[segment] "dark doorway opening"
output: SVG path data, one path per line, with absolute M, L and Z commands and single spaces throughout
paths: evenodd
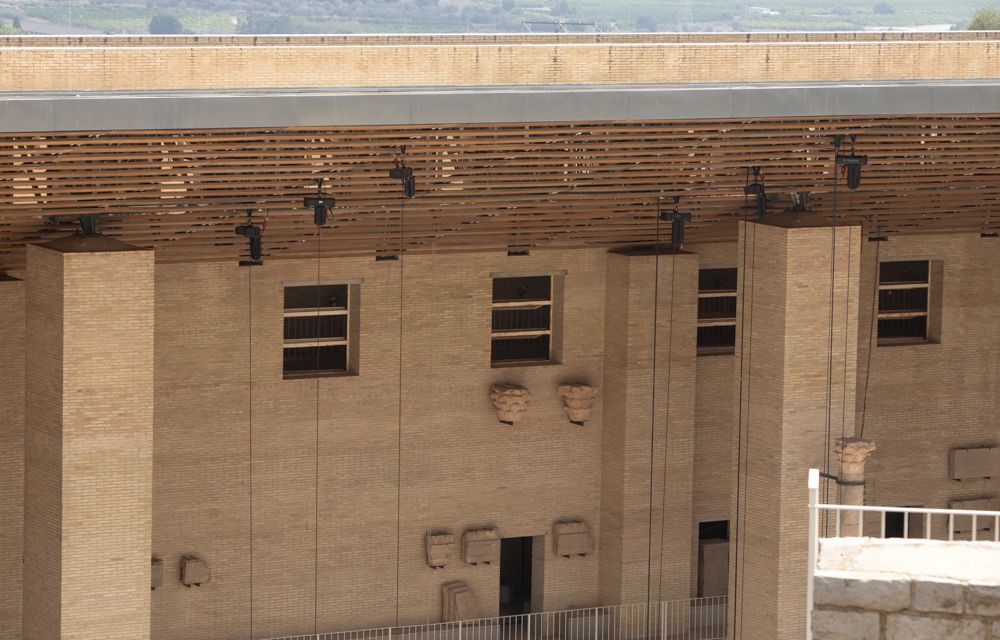
M 924 525 L 923 514 L 908 514 L 905 512 L 894 512 L 890 511 L 885 513 L 885 538 L 919 538 L 924 536 Z
M 727 595 L 728 585 L 729 521 L 699 522 L 698 574 L 697 591 L 697 597 L 718 597 Z
M 518 537 L 516 538 L 502 538 L 501 543 L 500 576 L 500 601 L 499 612 L 501 616 L 518 615 L 531 612 L 532 556 L 532 537 Z

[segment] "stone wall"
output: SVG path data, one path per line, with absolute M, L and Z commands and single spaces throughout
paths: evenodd
M 814 640 L 987 640 L 1000 638 L 1000 574 L 975 575 L 977 569 L 1000 566 L 1000 543 L 953 543 L 929 541 L 914 542 L 848 539 L 822 541 L 819 566 L 843 567 L 851 570 L 820 570 L 815 577 L 815 607 L 813 613 Z M 877 557 L 881 562 L 857 562 L 861 556 L 871 559 Z M 943 571 L 933 565 L 945 562 L 948 567 Z M 858 568 L 875 568 L 881 571 L 863 571 Z M 945 572 L 953 577 L 933 575 Z
M 942 40 L 934 41 L 884 41 L 705 43 L 660 43 L 426 44 L 259 46 L 62 46 L 0 47 L 0 85 L 7 91 L 136 90 L 443 86 L 684 83 L 971 79 L 996 78 L 1000 62 L 1000 48 L 991 40 Z

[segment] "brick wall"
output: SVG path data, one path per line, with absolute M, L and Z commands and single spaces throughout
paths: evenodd
M 601 420 L 607 389 L 602 388 L 592 422 L 581 428 L 566 422 L 554 386 L 570 378 L 601 383 L 604 373 L 604 313 L 622 290 L 605 286 L 607 253 L 576 250 L 507 258 L 503 253 L 405 259 L 404 410 L 402 438 L 401 621 L 424 622 L 439 619 L 439 583 L 459 578 L 470 583 L 485 614 L 494 613 L 498 594 L 496 568 L 455 566 L 435 573 L 423 562 L 422 537 L 427 529 L 496 524 L 503 535 L 550 535 L 553 520 L 571 515 L 586 518 L 599 542 Z M 229 263 L 156 265 L 153 551 L 165 560 L 165 587 L 152 594 L 153 638 L 246 638 L 249 634 L 249 436 L 248 271 Z M 997 343 L 1000 339 L 994 240 L 970 236 L 896 237 L 880 246 L 881 257 L 932 257 L 944 261 L 942 344 L 876 348 L 868 394 L 865 431 L 880 447 L 868 464 L 870 503 L 942 507 L 951 498 L 1000 493 L 1000 479 L 958 482 L 947 479 L 947 451 L 951 446 L 995 442 Z M 340 259 L 323 262 L 323 279 L 362 278 L 361 376 L 320 380 L 320 476 L 319 625 L 322 630 L 384 624 L 395 621 L 396 431 L 398 424 L 398 263 Z M 315 546 L 315 380 L 281 381 L 281 282 L 315 279 L 315 262 L 284 260 L 253 269 L 254 347 L 254 627 L 256 637 L 312 630 Z M 566 269 L 564 364 L 509 370 L 489 368 L 489 273 L 522 270 Z M 735 433 L 735 357 L 697 358 L 692 522 L 729 518 L 730 434 Z M 564 559 L 544 559 L 544 608 L 593 605 L 598 599 L 598 564 L 608 558 Z M 20 472 L 16 465 L 0 467 L 3 528 L 1 565 L 0 606 L 18 608 Z M 485 391 L 492 381 L 521 382 L 535 393 L 526 420 L 512 428 L 497 423 Z M 872 278 L 874 243 L 863 244 L 857 408 L 860 423 Z M 0 376 L 0 433 L 17 447 L 19 389 L 16 376 Z M 177 580 L 179 556 L 200 553 L 214 569 L 212 584 L 185 590 Z M 703 266 L 735 266 L 740 260 L 735 243 L 691 246 Z M 26 285 L 0 282 L 0 313 L 17 315 Z M 23 347 L 15 320 L 0 337 L 5 368 Z M 0 639 L 18 640 L 16 620 L 0 615 Z
M 318 628 L 328 630 L 384 625 L 396 622 L 397 472 L 401 474 L 399 592 L 401 624 L 439 621 L 441 583 L 464 579 L 477 597 L 481 615 L 497 614 L 499 567 L 465 565 L 456 557 L 447 569 L 433 571 L 425 563 L 424 534 L 444 528 L 459 536 L 466 527 L 495 525 L 503 536 L 548 536 L 556 519 L 582 517 L 599 537 L 599 486 L 600 398 L 592 420 L 580 428 L 566 420 L 555 387 L 568 379 L 600 383 L 603 363 L 604 252 L 578 251 L 510 258 L 503 254 L 413 257 L 403 260 L 404 303 L 402 418 L 399 405 L 399 263 L 350 258 L 323 262 L 323 279 L 361 278 L 360 375 L 316 380 L 281 380 L 282 283 L 314 281 L 316 265 L 310 261 L 277 261 L 249 271 L 232 264 L 164 265 L 157 270 L 157 382 L 153 551 L 165 558 L 165 587 L 153 593 L 153 638 L 247 638 L 250 632 L 249 435 L 249 379 L 253 379 L 253 636 L 264 637 L 313 631 L 314 585 L 318 587 Z M 563 361 L 560 365 L 490 369 L 491 272 L 542 271 L 565 268 Z M 596 604 L 597 558 L 553 558 L 548 537 L 541 597 L 547 609 Z M 487 393 L 493 382 L 521 383 L 534 393 L 526 418 L 512 427 L 499 423 Z M 196 551 L 214 568 L 213 584 L 185 590 L 176 580 L 178 558 Z M 253 372 L 247 350 L 248 279 L 253 277 Z M 319 492 L 316 496 L 316 387 L 319 391 Z M 317 501 L 319 509 L 319 549 L 315 548 Z
M 6 640 L 21 637 L 21 613 L 24 453 L 24 281 L 0 276 L 0 327 L 4 327 L 0 343 L 0 449 L 0 524 L 0 588 L 0 638 Z
M 886 243 L 864 243 L 862 259 L 858 375 L 858 429 L 865 425 L 864 436 L 875 441 L 878 448 L 866 465 L 866 501 L 878 505 L 947 508 L 949 500 L 990 495 L 1000 500 L 1000 478 L 956 481 L 948 478 L 948 451 L 957 446 L 1000 445 L 995 415 L 1000 411 L 1000 317 L 996 301 L 1000 298 L 1000 260 L 993 239 L 970 235 L 894 238 Z M 869 368 L 866 356 L 871 332 L 876 248 L 880 259 L 940 259 L 944 275 L 938 287 L 942 296 L 940 343 L 875 347 Z M 869 379 L 865 403 L 865 378 Z
M 805 472 L 810 466 L 823 468 L 835 437 L 853 432 L 858 310 L 858 273 L 860 253 L 860 227 L 784 227 L 766 223 L 741 223 L 740 268 L 746 271 L 737 284 L 745 302 L 738 306 L 736 343 L 739 354 L 738 454 L 739 475 L 734 474 L 734 513 L 738 507 L 738 543 L 731 547 L 730 595 L 739 604 L 729 610 L 738 638 L 761 640 L 800 638 L 805 619 L 806 531 Z
M 25 357 L 27 407 L 26 420 L 25 558 L 24 639 L 95 636 L 112 640 L 141 640 L 149 637 L 149 551 L 151 532 L 153 365 L 153 253 L 120 249 L 121 242 L 87 238 L 80 243 L 113 244 L 114 249 L 91 249 L 54 243 L 29 248 L 29 289 L 25 326 L 29 348 Z
M 430 44 L 259 46 L 169 46 L 155 47 L 79 46 L 0 47 L 0 86 L 10 91 L 318 87 L 593 84 L 955 79 L 996 78 L 1000 49 L 990 40 L 931 41 L 765 42 L 738 43 Z
M 695 330 L 696 323 L 698 258 L 695 254 L 627 255 L 612 253 L 607 258 L 608 268 L 606 324 L 605 421 L 601 455 L 602 479 L 601 513 L 602 517 L 600 601 L 607 605 L 688 598 L 691 568 L 691 493 L 694 446 Z

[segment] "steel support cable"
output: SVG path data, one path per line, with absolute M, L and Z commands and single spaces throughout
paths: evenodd
M 320 445 L 320 377 L 316 375 L 315 386 L 315 446 L 314 483 L 314 634 L 318 635 L 318 560 L 319 540 L 318 536 L 319 526 L 319 467 Z M 321 316 L 321 259 L 322 225 L 317 225 L 316 274 L 316 322 L 317 338 L 320 334 Z M 319 371 L 321 366 L 320 353 L 321 348 L 318 344 L 315 348 L 316 357 L 315 370 Z M 350 303 L 349 298 L 344 304 L 349 308 Z
M 862 403 L 860 437 L 864 437 L 866 421 L 869 381 L 871 372 L 871 362 L 877 339 L 877 312 L 879 304 L 879 266 L 881 241 L 876 241 L 876 249 L 874 258 L 872 303 L 871 318 L 869 324 L 868 349 L 866 364 L 866 372 Z
M 253 583 L 254 571 L 253 534 L 254 530 L 253 491 L 253 349 L 252 295 L 253 283 L 252 277 L 253 268 L 248 266 L 248 316 L 247 320 L 248 332 L 248 436 L 248 463 L 249 545 L 249 559 L 248 563 L 249 575 L 249 625 L 250 629 L 249 638 L 253 640 Z
M 833 393 L 832 389 L 833 373 L 833 331 L 836 276 L 837 199 L 839 182 L 837 173 L 839 168 L 835 152 L 835 159 L 833 175 L 831 244 L 828 335 L 827 372 L 827 387 L 825 413 L 824 449 L 825 455 L 824 469 L 825 473 L 830 474 L 831 461 L 832 411 Z M 824 502 L 829 503 L 830 483 L 826 482 L 824 486 Z
M 751 445 L 750 413 L 752 357 L 753 328 L 754 318 L 755 290 L 756 227 L 752 227 L 751 243 L 750 290 L 750 320 L 747 328 L 749 335 L 747 342 L 747 370 L 746 439 L 745 446 L 746 472 L 749 476 L 749 465 Z M 740 625 L 746 608 L 742 605 L 746 582 L 745 577 L 740 586 L 739 602 L 741 602 L 740 611 Z M 745 573 L 746 553 L 742 553 L 740 573 Z M 743 489 L 745 502 L 749 489 L 749 478 Z M 744 510 L 743 518 L 745 524 L 750 514 Z
M 734 587 L 739 584 L 742 532 L 742 525 L 740 520 L 743 482 L 743 419 L 744 353 L 743 344 L 746 340 L 746 299 L 747 249 L 748 239 L 744 233 L 740 270 L 741 285 L 740 308 L 740 354 L 739 358 L 740 368 L 738 414 L 736 506 L 732 535 L 734 547 L 733 580 Z M 749 222 L 749 200 L 747 189 L 750 184 L 751 167 L 747 167 L 744 191 L 744 223 Z M 740 609 L 738 600 L 731 603 L 733 617 L 733 637 L 737 639 L 738 626 L 737 609 Z
M 395 624 L 399 626 L 400 563 L 401 519 L 401 471 L 403 392 L 404 372 L 403 374 L 404 354 L 404 265 L 405 241 L 405 204 L 406 200 L 405 187 L 401 187 L 399 230 L 399 292 L 398 373 L 397 426 L 397 464 L 396 487 L 396 541 L 395 574 Z
M 648 636 L 649 619 L 652 605 L 651 590 L 653 511 L 654 454 L 655 450 L 655 423 L 656 403 L 657 335 L 659 291 L 659 255 L 661 236 L 660 218 L 661 214 L 661 201 L 657 195 L 654 253 L 655 257 L 652 332 L 651 398 L 650 435 L 649 474 L 648 525 L 647 548 L 647 586 L 646 619 L 645 624 Z
M 663 553 L 663 545 L 665 534 L 666 493 L 670 426 L 672 354 L 675 281 L 677 266 L 676 259 L 680 249 L 675 239 L 671 237 L 671 242 L 673 246 L 673 256 L 671 268 L 670 287 L 670 301 L 668 310 L 667 364 L 665 397 L 666 399 L 663 447 L 663 464 L 661 488 L 661 507 L 658 596 L 657 603 L 662 603 Z M 658 264 L 660 255 L 659 250 L 655 256 Z M 661 626 L 663 622 L 661 614 Z M 654 359 L 656 354 L 654 349 Z
M 849 315 L 850 309 L 850 297 L 852 262 L 851 256 L 853 249 L 853 233 L 848 229 L 847 273 L 846 280 L 846 291 L 844 305 L 844 329 L 842 379 L 841 433 L 841 438 L 846 437 L 846 410 L 847 388 L 847 366 L 850 329 Z M 849 200 L 848 209 L 853 211 L 853 189 L 849 193 Z M 837 497 L 838 503 L 842 502 L 842 484 L 838 483 L 838 493 Z M 843 460 L 839 462 L 838 478 L 843 478 Z

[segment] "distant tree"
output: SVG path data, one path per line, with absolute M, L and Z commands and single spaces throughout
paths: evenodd
M 150 21 L 148 29 L 149 33 L 154 35 L 177 34 L 183 33 L 183 27 L 178 18 L 172 15 L 164 14 L 160 14 L 153 17 Z
M 24 34 L 22 30 L 18 25 L 8 24 L 4 22 L 0 21 L 0 35 L 19 35 Z
M 300 33 L 305 30 L 297 27 L 289 16 L 271 16 L 267 15 L 251 14 L 244 19 L 239 21 L 236 29 L 238 33 L 253 34 L 285 34 Z
M 1000 10 L 992 6 L 977 9 L 973 14 L 966 28 L 969 30 L 1000 30 Z
M 15 16 L 12 21 L 12 24 L 13 28 L 19 30 L 19 31 L 23 29 L 23 28 L 20 17 L 19 16 Z
M 643 15 L 636 18 L 636 28 L 638 31 L 651 32 L 655 32 L 657 28 L 657 23 L 655 19 L 648 15 Z
M 895 13 L 895 8 L 889 3 L 884 1 L 880 1 L 875 3 L 873 7 L 873 13 L 880 15 L 889 15 Z

